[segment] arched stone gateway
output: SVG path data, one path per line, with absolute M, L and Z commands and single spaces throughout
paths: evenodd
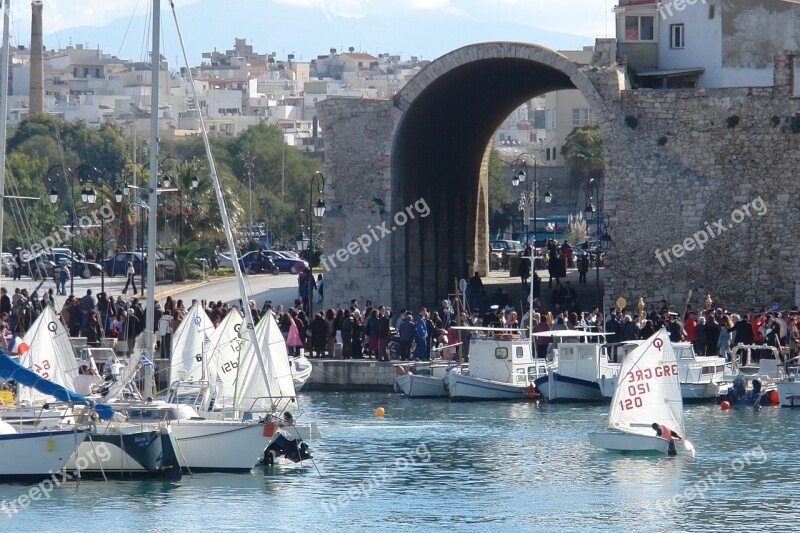
M 325 132 L 328 211 L 324 223 L 326 247 L 323 268 L 327 278 L 326 301 L 334 305 L 349 303 L 351 298 L 368 298 L 401 306 L 417 306 L 436 303 L 454 288 L 454 279 L 468 277 L 474 270 L 486 274 L 488 257 L 487 176 L 489 148 L 496 130 L 512 111 L 529 99 L 551 91 L 578 88 L 588 100 L 604 129 L 609 125 L 608 104 L 584 71 L 577 65 L 557 52 L 530 43 L 481 43 L 460 48 L 430 63 L 391 100 L 327 99 L 316 106 Z M 614 68 L 612 79 L 621 80 Z
M 794 51 L 775 57 L 775 87 L 708 90 L 630 90 L 626 85 L 625 66 L 613 63 L 608 43 L 600 40 L 595 65 L 580 67 L 554 51 L 526 43 L 482 43 L 459 48 L 429 64 L 392 99 L 330 98 L 316 105 L 326 142 L 325 174 L 328 209 L 323 222 L 324 238 L 325 305 L 346 305 L 353 298 L 410 307 L 434 304 L 453 289 L 453 281 L 476 270 L 484 274 L 488 257 L 487 176 L 489 146 L 498 125 L 522 102 L 545 92 L 576 87 L 586 97 L 601 128 L 605 147 L 604 207 L 616 246 L 606 257 L 605 302 L 622 297 L 634 303 L 642 296 L 649 305 L 663 298 L 681 310 L 688 290 L 695 292 L 695 306 L 711 291 L 715 304 L 736 309 L 780 304 L 785 308 L 795 303 L 800 257 L 792 243 L 800 224 L 800 211 L 796 207 L 800 184 L 795 176 L 800 163 L 800 140 L 793 84 Z

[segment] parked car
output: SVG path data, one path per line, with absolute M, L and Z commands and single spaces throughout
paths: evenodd
M 127 271 L 127 262 L 132 262 L 136 276 L 147 272 L 143 267 L 143 262 L 146 261 L 146 255 L 141 252 L 119 252 L 107 259 L 103 263 L 103 267 L 105 268 L 106 274 L 112 277 L 117 276 L 125 276 Z M 176 265 L 172 260 L 167 259 L 158 251 L 156 263 L 158 269 L 174 270 Z
M 30 277 L 35 280 L 39 280 L 45 278 L 52 278 L 54 273 L 55 264 L 44 254 L 39 254 L 33 255 L 29 254 L 25 254 L 22 259 L 20 275 Z
M 13 277 L 14 271 L 16 265 L 12 253 L 2 252 L 2 275 L 5 277 Z
M 272 250 L 265 250 L 264 253 L 270 257 L 280 272 L 298 273 L 308 266 L 307 262 L 299 258 L 290 257 L 286 257 L 283 252 Z M 247 273 L 252 262 L 258 256 L 258 251 L 251 251 L 242 255 L 239 260 L 242 269 Z M 219 253 L 219 266 L 232 268 L 232 260 L 229 252 Z
M 302 272 L 304 268 L 308 268 L 308 262 L 305 261 L 292 252 L 288 252 L 272 250 L 268 250 L 264 252 L 271 256 L 272 260 L 281 272 L 287 272 L 295 274 Z
M 102 268 L 99 263 L 87 261 L 80 259 L 76 256 L 73 263 L 72 255 L 67 255 L 62 252 L 56 252 L 48 255 L 48 257 L 54 264 L 59 265 L 66 264 L 70 269 L 73 276 L 79 276 L 84 279 L 89 279 L 95 275 L 99 276 L 102 272 Z

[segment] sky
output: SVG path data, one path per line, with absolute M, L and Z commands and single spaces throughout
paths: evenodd
M 333 47 L 352 47 L 371 53 L 379 51 L 433 59 L 459 46 L 489 40 L 524 40 L 557 49 L 577 48 L 613 32 L 612 0 L 174 0 L 191 64 L 199 63 L 201 51 L 231 49 L 235 37 L 244 37 L 261 53 L 273 51 L 280 57 L 294 52 L 298 59 L 309 60 Z M 44 0 L 45 48 L 52 49 L 78 43 L 84 43 L 127 59 L 145 59 L 149 41 L 150 0 Z M 30 40 L 30 0 L 11 0 L 11 43 L 28 45 Z M 165 56 L 171 63 L 180 53 L 168 0 L 161 0 Z

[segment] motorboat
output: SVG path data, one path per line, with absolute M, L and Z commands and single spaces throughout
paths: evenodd
M 401 364 L 395 364 L 397 375 L 394 385 L 395 391 L 400 392 L 406 396 L 418 398 L 449 397 L 444 380 L 449 372 L 465 372 L 469 365 L 460 365 L 456 362 L 434 361 L 432 362 L 417 362 L 409 365 Z
M 604 401 L 612 395 L 616 385 L 616 379 L 622 365 L 610 362 L 603 344 L 596 342 L 576 342 L 580 340 L 599 339 L 606 334 L 567 330 L 550 331 L 534 333 L 532 338 L 552 337 L 557 346 L 554 350 L 554 361 L 547 365 L 547 373 L 536 379 L 534 383 L 538 391 L 550 402 L 592 401 Z
M 589 433 L 589 442 L 594 446 L 611 451 L 667 454 L 674 445 L 672 440 L 658 436 L 653 428 L 654 424 L 664 425 L 684 438 L 683 404 L 678 376 L 678 364 L 667 330 L 663 329 L 641 343 L 625 357 L 620 370 L 619 383 L 614 393 L 608 417 L 608 426 L 613 431 Z M 683 444 L 690 452 L 695 448 L 685 439 Z
M 469 361 L 468 370 L 463 372 L 448 372 L 443 380 L 451 400 L 508 400 L 533 399 L 538 397 L 534 382 L 539 377 L 547 374 L 546 359 L 533 358 L 530 339 L 522 338 L 516 330 L 497 328 L 487 328 L 467 327 L 473 334 L 470 340 Z
M 719 394 L 720 389 L 726 385 L 726 364 L 724 358 L 717 356 L 700 356 L 695 353 L 692 343 L 686 342 L 672 343 L 677 358 L 682 398 L 686 400 L 714 400 Z

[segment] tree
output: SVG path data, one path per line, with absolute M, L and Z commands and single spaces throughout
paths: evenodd
M 566 138 L 565 143 L 561 148 L 560 152 L 565 158 L 567 167 L 573 177 L 581 178 L 585 180 L 591 178 L 598 179 L 602 178 L 604 171 L 603 142 L 598 123 L 590 122 L 583 126 L 575 127 Z
M 517 210 L 517 201 L 512 195 L 511 191 L 505 181 L 504 172 L 504 164 L 500 157 L 499 152 L 493 147 L 490 152 L 488 171 L 488 192 L 489 214 L 488 218 L 490 235 L 502 231 L 510 225 L 513 217 Z

